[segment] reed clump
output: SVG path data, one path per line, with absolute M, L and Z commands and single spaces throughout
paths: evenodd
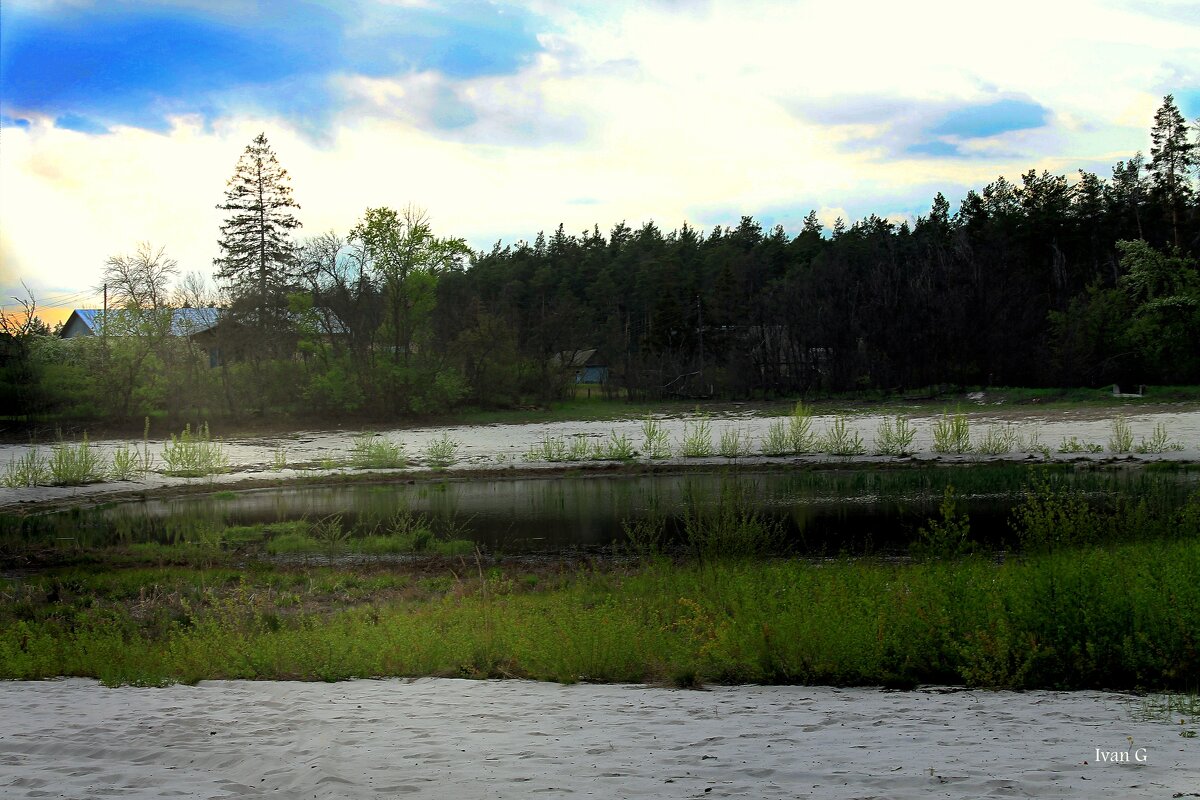
M 964 454 L 970 452 L 972 447 L 969 421 L 965 414 L 958 412 L 952 415 L 944 411 L 941 416 L 934 422 L 933 431 L 933 450 L 940 454 Z
M 661 423 L 654 419 L 649 417 L 642 422 L 642 452 L 649 460 L 659 460 L 669 458 L 672 454 L 672 449 L 668 433 Z
M 458 459 L 458 452 L 461 446 L 460 442 L 451 438 L 448 433 L 443 432 L 440 436 L 429 441 L 424 448 L 424 459 L 429 466 L 435 469 L 443 469 L 456 463 Z
M 894 417 L 883 417 L 879 422 L 874 442 L 876 454 L 900 457 L 911 455 L 915 451 L 914 444 L 916 433 L 916 428 L 910 421 L 902 416 L 898 415 Z
M 712 431 L 711 424 L 706 415 L 685 422 L 683 439 L 680 450 L 682 456 L 686 458 L 701 458 L 713 456 Z
M 47 460 L 40 452 L 36 446 L 32 446 L 26 453 L 10 460 L 0 481 L 5 488 L 18 488 L 31 487 L 48 483 L 50 479 L 50 470 Z
M 838 456 L 852 456 L 865 454 L 866 450 L 860 434 L 849 429 L 847 418 L 843 415 L 837 415 L 830 424 L 825 433 L 819 440 L 818 448 L 828 454 Z
M 203 423 L 194 434 L 189 423 L 178 437 L 172 434 L 161 455 L 165 467 L 164 473 L 171 476 L 184 477 L 200 477 L 223 472 L 228 468 L 228 458 L 222 444 L 211 437 L 207 423 Z
M 400 469 L 407 465 L 404 443 L 393 441 L 385 437 L 365 432 L 354 439 L 351 452 L 350 462 L 353 467 L 359 469 Z

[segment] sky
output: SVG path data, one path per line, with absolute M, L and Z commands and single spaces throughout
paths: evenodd
M 652 221 L 662 229 L 735 225 L 743 214 L 796 233 L 810 209 L 827 224 L 876 214 L 900 221 L 924 214 L 939 190 L 956 206 L 967 190 L 1035 168 L 1070 174 L 1085 168 L 1108 178 L 1113 164 L 1149 147 L 1149 127 L 1163 96 L 1171 92 L 1189 121 L 1200 116 L 1200 3 L 1169 0 L 1010 0 L 1004 4 L 803 0 L 556 0 L 435 2 L 431 0 L 5 0 L 0 7 L 0 307 L 10 310 L 25 284 L 51 322 L 75 307 L 95 306 L 104 261 L 148 243 L 165 249 L 184 272 L 212 273 L 227 182 L 244 147 L 262 131 L 290 175 L 303 238 L 331 230 L 346 234 L 369 207 L 426 208 L 437 235 L 464 237 L 476 250 L 530 239 L 563 223 L 568 233 Z

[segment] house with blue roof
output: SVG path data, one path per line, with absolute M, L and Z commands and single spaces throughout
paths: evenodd
M 60 334 L 61 338 L 74 338 L 100 335 L 104 322 L 109 322 L 109 335 L 127 335 L 127 332 L 133 330 L 136 319 L 134 312 L 123 309 L 111 309 L 107 311 L 100 309 L 75 309 L 65 323 Z M 171 335 L 189 337 L 215 327 L 219 318 L 220 310 L 216 308 L 183 308 L 171 310 Z

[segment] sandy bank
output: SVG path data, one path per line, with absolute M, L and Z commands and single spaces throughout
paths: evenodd
M 0 508 L 9 510 L 122 498 L 134 494 L 156 494 L 271 485 L 300 478 L 337 480 L 368 473 L 345 466 L 329 466 L 349 460 L 358 431 L 300 431 L 284 435 L 222 440 L 229 460 L 228 472 L 203 478 L 180 478 L 163 475 L 160 458 L 155 471 L 138 480 L 63 487 L 0 488 Z M 993 426 L 1015 426 L 1028 434 L 1036 430 L 1041 442 L 1050 447 L 1052 460 L 1093 462 L 1113 460 L 1132 463 L 1167 460 L 1182 462 L 1200 462 L 1200 412 L 1163 407 L 1130 414 L 1127 409 L 973 410 L 970 415 L 973 436 L 979 437 Z M 584 465 L 596 466 L 615 462 L 550 463 L 525 461 L 522 456 L 545 437 L 583 437 L 589 442 L 604 442 L 612 433 L 628 436 L 637 448 L 643 439 L 639 420 L 590 421 L 381 430 L 380 435 L 404 445 L 410 460 L 410 469 L 371 471 L 375 476 L 402 473 L 415 477 L 443 474 L 467 477 L 553 471 Z M 1126 414 L 1136 442 L 1151 436 L 1156 425 L 1163 424 L 1183 450 L 1144 454 L 1060 453 L 1055 450 L 1063 440 L 1073 439 L 1103 446 L 1111 435 L 1112 419 L 1118 414 Z M 984 461 L 1041 461 L 1041 456 L 1015 452 L 1002 456 L 948 455 L 933 453 L 933 417 L 913 416 L 917 432 L 914 457 L 900 461 L 948 463 Z M 773 418 L 727 411 L 710 418 L 714 448 L 723 430 L 738 430 L 756 454 Z M 816 454 L 783 458 L 745 457 L 736 460 L 743 465 L 806 465 L 897 462 L 893 457 L 867 455 L 850 459 Z M 422 464 L 422 452 L 428 443 L 445 435 L 460 443 L 458 462 L 443 473 L 434 473 Z M 870 453 L 881 416 L 861 415 L 849 419 L 849 430 L 859 435 Z M 651 462 L 639 457 L 636 462 L 656 467 L 728 465 L 732 461 L 720 457 L 683 459 L 677 455 L 670 459 Z M 691 416 L 660 419 L 677 453 Z M 29 451 L 29 445 L 0 444 L 0 470 Z M 122 444 L 141 444 L 130 440 L 97 440 L 92 445 L 105 460 Z M 822 434 L 834 420 L 828 415 L 813 417 L 813 432 Z M 156 456 L 162 452 L 164 441 L 150 440 L 150 449 Z M 282 454 L 288 465 L 283 469 L 274 469 L 275 454 Z
M 1179 724 L 1135 720 L 1139 698 L 1095 692 L 888 691 L 802 687 L 721 687 L 699 692 L 630 686 L 560 685 L 513 681 L 389 680 L 320 684 L 233 681 L 164 688 L 105 688 L 92 681 L 0 682 L 0 795 L 7 797 L 358 797 L 513 798 L 538 796 L 915 798 L 952 797 L 1166 798 L 1200 790 L 1200 740 L 1179 737 Z M 1096 749 L 1128 754 L 1128 763 L 1097 763 Z

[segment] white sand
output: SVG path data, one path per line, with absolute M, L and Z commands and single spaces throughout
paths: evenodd
M 1179 724 L 1135 720 L 1138 698 L 1106 693 L 846 690 L 804 687 L 723 687 L 704 692 L 628 686 L 564 686 L 516 681 L 388 680 L 320 684 L 233 681 L 164 688 L 105 688 L 90 680 L 0 683 L 0 797 L 264 797 L 313 798 L 405 797 L 452 798 L 596 797 L 909 798 L 946 797 L 1167 798 L 1200 791 L 1200 739 L 1182 739 Z M 1130 763 L 1096 763 L 1096 748 L 1130 753 Z
M 99 483 L 78 487 L 48 487 L 0 488 L 0 510 L 31 503 L 101 500 L 107 495 L 198 484 L 229 488 L 248 481 L 356 472 L 351 468 L 321 469 L 320 460 L 348 461 L 357 431 L 303 431 L 267 437 L 222 439 L 230 463 L 227 473 L 196 479 L 161 475 L 163 440 L 149 441 L 158 471 L 133 481 Z M 972 436 L 977 439 L 993 426 L 1012 426 L 1028 435 L 1036 428 L 1041 442 L 1055 451 L 1066 438 L 1105 446 L 1111 433 L 1113 417 L 1126 414 L 1137 444 L 1152 436 L 1155 425 L 1166 425 L 1170 440 L 1183 446 L 1183 450 L 1114 456 L 1128 462 L 1165 461 L 1200 462 L 1200 412 L 1183 407 L 1044 409 L 1025 407 L 975 407 L 970 410 Z M 635 447 L 642 447 L 642 423 L 638 420 L 619 420 L 413 428 L 398 428 L 378 433 L 394 442 L 403 443 L 412 468 L 421 471 L 424 446 L 444 434 L 459 442 L 458 462 L 448 471 L 515 468 L 563 468 L 565 464 L 527 463 L 521 457 L 541 439 L 580 435 L 594 443 L 606 441 L 612 432 L 627 435 Z M 714 449 L 725 429 L 739 430 L 757 452 L 773 419 L 750 412 L 725 411 L 710 417 Z M 933 417 L 921 415 L 911 417 L 918 432 L 914 444 L 917 460 L 947 462 L 1041 459 L 1021 452 L 992 458 L 975 455 L 940 455 L 932 451 Z M 870 453 L 881 416 L 869 414 L 850 417 L 848 429 L 859 434 Z M 742 463 L 757 461 L 779 464 L 843 462 L 847 459 L 818 454 L 781 459 L 745 458 Z M 660 419 L 677 452 L 692 415 Z M 30 451 L 28 444 L 0 444 L 0 471 Z M 91 443 L 101 458 L 108 459 L 120 445 L 141 445 L 140 440 L 96 440 Z M 1100 461 L 1114 458 L 1113 453 L 1051 453 L 1051 459 L 1062 461 Z M 687 459 L 677 457 L 656 463 L 727 464 L 726 458 Z M 820 435 L 832 424 L 833 416 L 814 417 L 813 432 Z M 273 455 L 282 448 L 290 467 L 278 472 L 273 469 Z M 867 455 L 854 459 L 866 462 L 895 460 Z M 41 446 L 42 456 L 48 455 L 48 447 Z

